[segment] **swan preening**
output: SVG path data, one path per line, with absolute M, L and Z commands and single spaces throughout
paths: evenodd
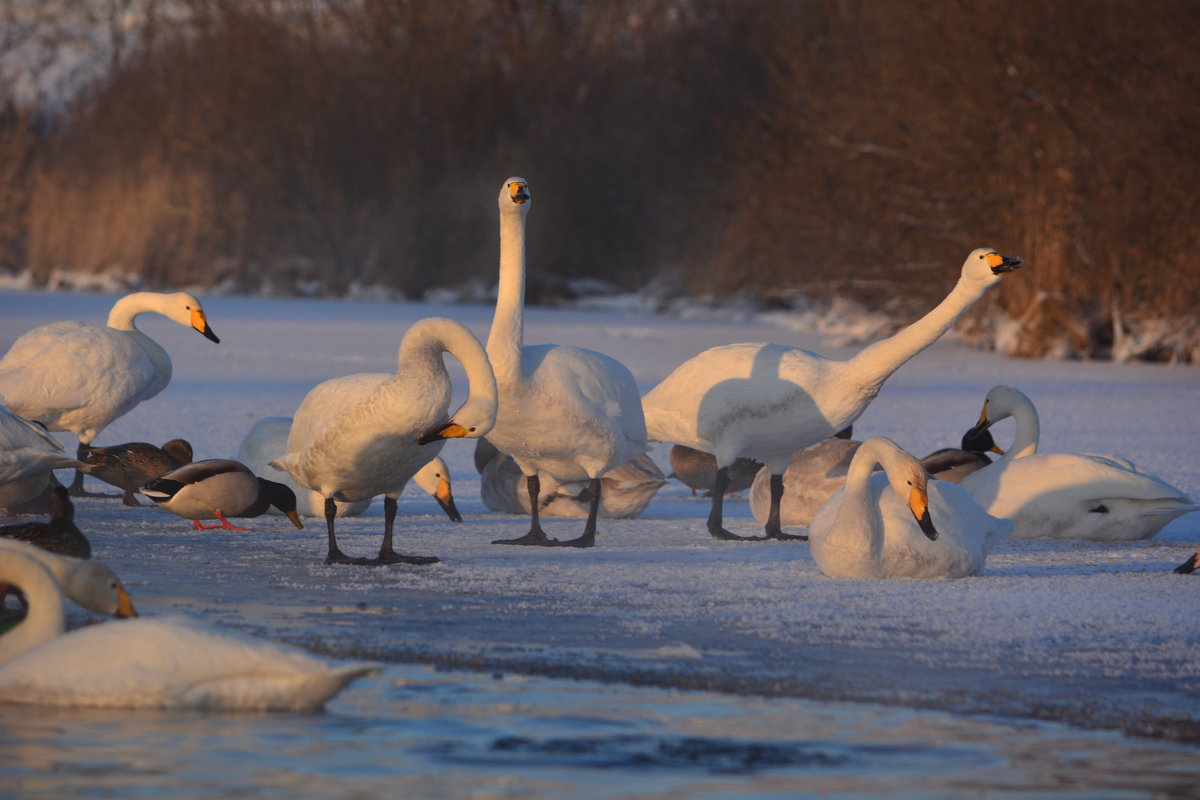
M 960 278 L 948 296 L 928 314 L 891 337 L 872 344 L 847 361 L 832 361 L 803 349 L 763 343 L 735 344 L 706 350 L 677 368 L 642 399 L 651 440 L 680 444 L 714 454 L 718 468 L 708 526 L 711 536 L 721 539 L 747 539 L 724 530 L 722 500 L 728 480 L 728 468 L 739 456 L 761 461 L 771 474 L 771 509 L 765 526 L 766 538 L 795 538 L 782 533 L 779 510 L 784 474 L 795 452 L 827 438 L 851 424 L 874 398 L 887 378 L 899 367 L 938 339 L 952 324 L 1007 273 L 1021 266 L 1021 259 L 1002 256 L 991 248 L 974 250 L 964 262 Z
M 296 513 L 296 496 L 288 486 L 258 477 L 242 463 L 228 459 L 207 459 L 185 465 L 147 483 L 141 491 L 158 505 L 185 519 L 191 519 L 195 530 L 215 528 L 246 530 L 231 524 L 226 517 L 254 517 L 262 515 L 270 505 L 280 509 L 297 528 L 304 528 Z M 201 525 L 201 520 L 216 519 L 221 524 L 214 526 Z
M 136 316 L 152 311 L 196 330 L 212 341 L 219 342 L 208 323 L 200 301 L 188 293 L 165 294 L 140 291 L 122 298 L 113 305 L 105 327 L 74 321 L 60 321 L 36 328 L 19 337 L 0 361 L 0 396 L 14 413 L 43 424 L 51 431 L 70 431 L 80 439 L 78 457 L 82 462 L 88 445 L 111 422 L 163 390 L 171 380 L 172 364 L 166 350 L 135 327 Z M 82 473 L 77 471 L 72 493 L 82 492 Z
M 928 479 L 926 471 L 917 460 L 888 439 L 876 437 L 863 442 L 851 460 L 844 488 L 832 496 L 817 512 L 809 528 L 810 550 L 814 561 L 826 576 L 848 578 L 959 578 L 979 573 L 992 546 L 1011 532 L 1011 522 L 990 516 L 959 485 Z M 877 464 L 883 466 L 883 472 L 873 471 Z
M 495 544 L 588 547 L 594 545 L 603 474 L 644 454 L 648 440 L 636 381 L 626 367 L 608 356 L 586 349 L 555 345 L 524 345 L 523 323 L 525 271 L 525 229 L 532 198 L 526 180 L 511 176 L 502 186 L 498 198 L 500 225 L 500 269 L 496 310 L 487 344 L 487 354 L 495 373 L 499 402 L 495 425 L 487 438 L 502 452 L 511 456 L 525 477 L 530 501 L 530 532 L 515 539 L 495 540 Z M 540 472 L 550 475 L 560 484 L 578 481 L 588 482 L 589 511 L 582 535 L 567 541 L 552 540 L 540 526 Z
M 448 318 L 432 317 L 418 321 L 405 334 L 400 342 L 398 368 L 395 374 L 356 374 L 326 381 L 310 391 L 296 411 L 287 443 L 287 453 L 271 462 L 273 467 L 286 471 L 299 484 L 323 496 L 328 535 L 327 563 L 364 564 L 405 563 L 426 564 L 438 561 L 434 557 L 398 555 L 393 548 L 393 529 L 398 497 L 410 479 L 442 449 L 444 438 L 478 438 L 488 434 L 497 418 L 497 385 L 487 355 L 472 332 Z M 384 494 L 385 532 L 377 559 L 347 557 L 338 547 L 334 527 L 338 502 L 356 503 Z M 470 385 L 469 396 L 449 420 L 447 414 L 451 397 L 451 383 L 442 355 L 449 352 L 463 364 Z
M 53 706 L 251 711 L 315 711 L 350 682 L 379 669 L 373 664 L 333 664 L 294 648 L 251 637 L 234 634 L 180 618 L 153 619 L 144 617 L 98 624 L 66 633 L 62 585 L 39 561 L 14 549 L 0 547 L 0 580 L 19 587 L 29 600 L 29 610 L 22 624 L 0 638 L 0 702 Z
M 997 461 L 965 477 L 961 483 L 990 514 L 1014 521 L 1013 538 L 1066 538 L 1105 541 L 1149 539 L 1176 517 L 1200 509 L 1185 493 L 1119 457 L 1091 454 L 1038 453 L 1039 421 L 1036 409 L 1027 396 L 1010 386 L 995 386 L 988 393 L 978 423 L 968 436 L 989 430 L 996 422 L 1012 416 L 1016 429 L 1013 443 Z

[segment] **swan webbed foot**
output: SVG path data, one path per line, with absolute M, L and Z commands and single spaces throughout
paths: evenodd
M 1192 574 L 1196 571 L 1200 557 L 1200 550 L 1198 552 L 1192 555 L 1188 560 L 1181 564 L 1172 571 L 1176 574 Z
M 531 529 L 528 533 L 521 537 L 511 539 L 493 540 L 491 544 L 510 545 L 543 546 L 556 546 L 560 543 L 555 539 L 551 539 L 540 529 Z
M 553 540 L 547 546 L 564 547 L 587 548 L 595 547 L 595 531 L 589 531 L 574 539 L 563 541 Z
M 363 566 L 378 565 L 382 565 L 384 562 L 378 560 L 359 557 L 350 557 L 345 554 L 339 549 L 331 547 L 325 559 L 325 564 L 365 565 Z
M 764 541 L 768 537 L 762 536 L 744 536 L 733 533 L 721 527 L 715 527 L 709 526 L 709 534 L 715 539 L 725 541 Z
M 416 556 L 399 554 L 390 549 L 381 549 L 377 559 L 372 563 L 385 564 L 403 564 L 424 565 L 437 563 L 441 560 L 438 557 L 426 556 Z
M 783 530 L 767 528 L 765 532 L 765 539 L 783 541 L 808 541 L 809 536 L 801 534 L 788 534 L 781 531 Z

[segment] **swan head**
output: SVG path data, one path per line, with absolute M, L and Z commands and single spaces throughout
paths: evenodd
M 205 313 L 199 300 L 191 294 L 184 292 L 179 292 L 167 296 L 164 315 L 178 323 L 195 329 L 211 341 L 217 343 L 221 342 L 208 323 Z
M 987 452 L 979 448 L 990 441 L 990 451 L 1003 455 L 1004 451 L 996 447 L 988 430 L 995 423 L 1013 416 L 1014 412 L 1021 408 L 1033 408 L 1032 401 L 1020 391 L 1008 385 L 998 385 L 989 390 L 987 395 L 977 424 L 963 435 L 963 448 L 977 452 Z
M 449 438 L 481 438 L 491 431 L 495 423 L 497 407 L 496 397 L 493 395 L 469 397 L 450 420 L 435 425 L 424 432 L 418 439 L 418 444 L 422 445 Z
M 531 203 L 531 197 L 527 181 L 520 177 L 514 176 L 508 178 L 501 188 L 498 199 L 498 204 L 502 214 L 509 213 L 527 214 Z
M 1024 259 L 1017 257 L 1010 257 L 1002 255 L 992 248 L 977 248 L 968 256 L 963 265 L 962 274 L 964 278 L 990 283 L 994 282 L 1007 273 L 1021 268 Z
M 930 540 L 936 540 L 939 534 L 932 522 L 928 508 L 928 474 L 919 461 L 890 440 L 880 437 L 868 441 L 873 443 L 872 448 L 884 468 L 889 484 L 910 510 L 922 533 Z
M 64 591 L 73 600 L 81 606 L 91 611 L 119 618 L 128 618 L 138 616 L 131 599 L 120 580 L 112 570 L 102 563 L 83 560 L 71 565 L 64 577 Z
M 462 517 L 457 508 L 451 490 L 450 473 L 445 463 L 439 456 L 429 462 L 416 473 L 413 479 L 419 487 L 434 497 L 448 517 L 453 521 L 462 522 Z

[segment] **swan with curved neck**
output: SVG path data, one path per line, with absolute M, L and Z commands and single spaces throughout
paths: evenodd
M 9 550 L 25 556 L 41 564 L 55 579 L 60 585 L 67 598 L 89 611 L 116 617 L 136 617 L 137 613 L 130 598 L 116 574 L 103 563 L 53 553 L 23 541 L 0 538 L 0 550 Z
M 722 501 L 730 467 L 737 458 L 751 458 L 763 463 L 771 474 L 770 512 L 765 526 L 766 538 L 803 538 L 782 533 L 779 510 L 785 472 L 793 453 L 845 429 L 863 412 L 892 373 L 939 338 L 1005 274 L 1020 267 L 1022 259 L 1003 256 L 988 247 L 974 250 L 965 260 L 959 280 L 947 297 L 925 316 L 889 338 L 873 344 L 846 361 L 834 361 L 800 348 L 761 343 L 735 344 L 706 350 L 678 367 L 642 399 L 651 440 L 680 444 L 714 454 L 718 467 L 708 525 L 709 534 L 718 539 L 748 539 L 724 530 Z
M 494 544 L 593 547 L 601 499 L 601 475 L 640 456 L 646 449 L 646 430 L 636 381 L 625 366 L 605 355 L 588 349 L 556 345 L 525 345 L 523 334 L 526 220 L 532 202 L 527 180 L 512 176 L 502 185 L 498 198 L 500 222 L 500 269 L 496 309 L 486 349 L 495 373 L 500 398 L 495 427 L 487 438 L 503 453 L 512 457 L 525 477 L 530 501 L 531 526 L 528 534 L 514 539 L 495 540 Z M 563 542 L 547 536 L 539 521 L 540 491 L 539 471 L 551 475 L 557 482 L 588 481 L 590 506 L 582 535 Z
M 1140 469 L 1122 457 L 1096 454 L 1039 453 L 1039 416 L 1030 398 L 1011 386 L 995 386 L 988 393 L 977 425 L 965 434 L 964 439 L 986 435 L 994 424 L 1010 417 L 1015 421 L 1014 443 L 997 461 L 963 478 L 961 483 L 991 515 L 1014 520 L 1014 538 L 1068 538 L 1106 541 L 1151 539 L 1171 520 L 1200 508 L 1183 491 Z
M 235 635 L 179 619 L 138 618 L 105 623 L 65 632 L 64 602 L 60 584 L 41 563 L 13 550 L 0 548 L 0 580 L 18 586 L 29 599 L 29 610 L 24 622 L 0 638 L 0 702 L 62 706 L 220 710 L 316 710 L 354 679 L 378 670 L 376 664 L 332 664 L 296 649 L 251 637 Z
M 393 529 L 399 495 L 412 477 L 440 451 L 446 438 L 478 438 L 488 434 L 497 418 L 497 386 L 488 357 L 474 335 L 462 325 L 448 318 L 432 317 L 418 321 L 405 333 L 400 345 L 397 371 L 393 374 L 356 374 L 326 381 L 310 391 L 296 411 L 287 442 L 287 453 L 269 464 L 289 474 L 300 485 L 323 496 L 328 536 L 327 563 L 358 564 L 412 563 L 425 564 L 437 562 L 435 557 L 400 555 L 393 550 Z M 343 553 L 337 545 L 334 523 L 338 503 L 354 503 L 384 494 L 385 533 L 377 559 L 353 558 Z M 449 353 L 463 364 L 469 383 L 469 396 L 451 418 L 447 419 L 452 387 L 442 354 Z
M 953 484 L 929 480 L 920 462 L 886 438 L 871 438 L 861 444 L 851 461 L 844 488 L 832 496 L 819 510 L 810 524 L 810 553 L 823 573 L 832 577 L 863 578 L 957 578 L 976 574 L 983 569 L 986 556 L 995 542 L 1008 535 L 1011 524 L 987 515 L 963 488 Z M 877 464 L 883 467 L 883 473 L 874 471 Z
M 119 299 L 111 309 L 106 327 L 66 320 L 35 328 L 18 338 L 0 362 L 0 394 L 14 413 L 39 422 L 52 431 L 70 431 L 79 437 L 78 459 L 82 462 L 93 439 L 110 423 L 163 390 L 171 380 L 172 366 L 169 356 L 159 344 L 136 328 L 135 319 L 142 313 L 157 313 L 196 330 L 214 342 L 220 342 L 208 323 L 201 304 L 193 295 L 181 292 L 171 294 L 140 292 Z M 77 471 L 71 490 L 74 495 L 83 494 L 83 474 Z

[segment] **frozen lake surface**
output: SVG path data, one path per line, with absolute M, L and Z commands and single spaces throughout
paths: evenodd
M 869 797 L 885 790 L 961 797 L 968 785 L 990 796 L 1036 796 L 1086 787 L 1075 796 L 1141 796 L 1177 792 L 1200 737 L 1200 578 L 1170 573 L 1200 542 L 1200 513 L 1179 518 L 1151 541 L 1127 543 L 1027 541 L 1002 544 L 981 576 L 957 581 L 837 581 L 820 575 L 802 543 L 716 542 L 704 530 L 709 502 L 672 481 L 637 520 L 602 521 L 598 547 L 588 551 L 491 547 L 490 540 L 523 534 L 528 520 L 485 510 L 468 442 L 445 447 L 463 523 L 452 524 L 413 486 L 401 501 L 397 549 L 443 559 L 431 567 L 329 567 L 320 519 L 299 532 L 280 516 L 254 519 L 252 532 L 199 532 L 166 512 L 89 498 L 77 503 L 77 517 L 96 554 L 122 576 L 142 614 L 183 613 L 336 656 L 382 660 L 392 665 L 382 677 L 352 685 L 321 715 L 306 717 L 204 717 L 2 709 L 4 773 L 23 774 L 34 797 L 79 791 L 87 781 L 146 797 L 138 782 L 176 778 L 181 796 L 249 795 L 262 779 L 263 796 L 343 796 L 364 780 L 363 796 L 405 774 L 427 781 L 415 795 L 572 796 L 622 780 L 648 797 L 816 793 Z M 142 317 L 138 324 L 171 352 L 176 371 L 170 387 L 102 432 L 96 444 L 187 438 L 200 458 L 232 457 L 255 419 L 290 414 L 316 382 L 347 373 L 393 371 L 399 339 L 413 320 L 435 314 L 455 317 L 486 338 L 490 307 L 204 297 L 219 346 L 162 318 Z M 1117 453 L 1200 498 L 1199 367 L 1014 361 L 945 341 L 900 368 L 855 427 L 856 439 L 886 434 L 918 456 L 953 443 L 977 420 L 985 391 L 998 382 L 1018 386 L 1038 404 L 1045 451 Z M 664 318 L 628 311 L 532 310 L 527 314 L 526 341 L 584 345 L 623 360 L 646 391 L 686 358 L 712 345 L 766 340 L 803 346 L 836 358 L 854 353 L 763 321 Z M 114 297 L 0 291 L 0 352 L 25 330 L 59 318 L 103 323 Z M 365 516 L 339 521 L 339 540 L 351 555 L 373 555 L 383 528 L 379 502 Z M 744 497 L 726 502 L 727 525 L 743 535 L 760 531 Z M 738 769 L 713 766 L 753 758 L 761 746 L 771 766 Z M 551 536 L 575 536 L 581 520 L 548 520 Z M 265 780 L 259 770 L 276 768 L 307 775 L 296 788 L 281 774 Z M 40 784 L 30 765 L 62 765 Z M 14 763 L 6 755 L 17 741 L 31 744 Z M 428 673 L 413 663 L 478 673 Z M 1012 429 L 1001 422 L 995 434 L 1003 447 Z M 1044 727 L 1040 721 L 1068 722 L 1074 729 Z M 666 468 L 665 445 L 651 453 Z

